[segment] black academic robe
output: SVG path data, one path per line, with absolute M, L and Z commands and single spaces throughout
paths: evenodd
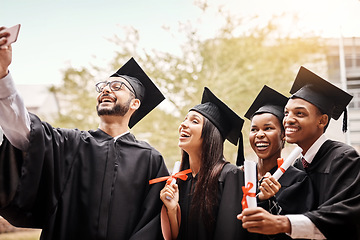
M 281 185 L 280 190 L 276 193 L 275 197 L 278 204 L 281 208 L 280 215 L 290 214 L 294 214 L 303 213 L 308 211 L 314 208 L 314 200 L 313 189 L 312 184 L 309 178 L 305 172 L 296 168 L 292 166 L 290 166 L 281 177 L 278 181 Z M 270 173 L 274 174 L 277 168 L 276 166 Z
M 192 199 L 192 194 L 197 183 L 197 176 L 193 177 L 192 174 L 188 174 L 188 180 L 179 182 L 179 203 L 181 210 L 181 223 L 178 238 L 176 239 L 191 240 L 215 239 L 219 240 L 248 239 L 252 239 L 247 236 L 251 235 L 246 230 L 242 228 L 242 222 L 236 218 L 238 214 L 242 212 L 241 200 L 243 195 L 241 186 L 244 186 L 244 173 L 234 165 L 230 164 L 226 164 L 220 175 L 218 183 L 218 195 L 219 202 L 218 207 L 214 214 L 216 221 L 215 225 L 213 229 L 207 229 L 205 226 L 201 216 L 197 215 L 190 215 L 190 207 Z M 212 233 L 213 237 L 208 236 Z
M 281 185 L 280 189 L 275 196 L 267 200 L 262 201 L 258 201 L 258 206 L 262 207 L 270 212 L 275 215 L 279 214 L 283 215 L 288 214 L 297 214 L 304 213 L 308 211 L 313 209 L 314 205 L 313 194 L 313 188 L 310 179 L 307 175 L 305 171 L 296 168 L 291 165 L 285 172 L 278 180 Z M 275 235 L 260 235 L 258 239 L 275 239 L 273 240 L 293 239 L 285 234 L 279 234 Z M 278 167 L 276 165 L 269 173 L 274 174 Z
M 122 136 L 114 144 L 114 139 L 99 129 L 94 131 L 85 131 L 54 128 L 48 124 L 40 121 L 36 116 L 30 114 L 31 120 L 30 147 L 26 153 L 22 153 L 11 146 L 6 139 L 1 147 L 0 172 L 0 215 L 16 226 L 39 228 L 43 229 L 41 239 L 58 240 L 99 239 L 161 239 L 160 219 L 159 215 L 162 204 L 159 198 L 159 193 L 164 184 L 149 185 L 148 180 L 168 175 L 167 169 L 160 153 L 145 142 L 137 141 L 133 135 L 129 133 Z
M 306 170 L 308 175 L 312 181 L 314 186 L 316 209 L 305 214 L 328 239 L 360 239 L 360 158 L 355 149 L 348 145 L 338 141 L 327 140 L 319 149 L 312 162 Z M 295 164 L 298 168 L 303 169 L 301 161 L 298 159 Z

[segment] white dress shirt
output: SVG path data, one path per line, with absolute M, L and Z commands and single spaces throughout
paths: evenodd
M 1 127 L 0 128 L 0 146 L 2 144 L 3 138 L 3 131 Z
M 16 89 L 10 73 L 0 80 L 0 125 L 5 135 L 12 145 L 21 150 L 26 151 L 29 145 L 30 126 L 31 122 L 28 112 L 21 97 Z

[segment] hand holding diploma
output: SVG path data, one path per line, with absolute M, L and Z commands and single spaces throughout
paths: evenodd
M 184 181 L 188 178 L 187 174 L 192 172 L 191 169 L 184 170 L 180 172 L 180 161 L 176 161 L 178 162 L 175 162 L 173 171 L 171 176 L 162 177 L 150 180 L 148 184 L 153 184 L 165 181 L 167 183 L 163 189 L 161 190 L 160 195 L 161 200 L 165 203 L 167 201 L 164 201 L 165 199 L 170 200 L 174 198 L 175 197 L 177 197 L 176 203 L 177 205 L 178 199 L 178 187 L 176 183 L 176 179 L 180 179 Z
M 280 215 L 275 215 L 271 214 L 267 211 L 260 207 L 250 208 L 244 209 L 241 214 L 237 215 L 237 219 L 242 220 L 242 226 L 250 232 L 263 234 L 268 235 L 272 235 L 280 233 L 291 233 L 291 225 L 289 220 L 286 216 Z
M 259 188 L 260 191 L 257 196 L 260 201 L 265 201 L 263 200 L 269 199 L 275 195 L 280 189 L 281 187 L 281 185 L 268 171 L 260 181 L 261 182 Z
M 271 176 L 270 173 L 266 173 L 264 177 L 262 178 L 261 183 L 259 188 L 260 192 L 258 195 L 259 200 L 263 201 L 264 200 L 271 198 L 273 196 L 280 190 L 281 186 L 279 182 L 278 181 L 279 179 L 283 174 L 296 159 L 302 151 L 301 147 L 296 147 L 290 154 L 288 157 L 285 161 L 281 158 L 278 159 L 278 168 L 275 173 Z
M 289 166 L 293 164 L 293 163 L 300 154 L 302 151 L 302 147 L 301 149 L 298 145 L 290 154 L 286 159 L 276 171 L 273 175 L 273 176 L 277 181 L 289 167 Z
M 176 212 L 177 206 L 179 199 L 179 195 L 178 186 L 176 183 L 176 174 L 179 173 L 180 169 L 180 161 L 176 161 L 173 168 L 172 175 L 167 178 L 165 187 L 161 190 L 160 194 L 160 198 L 163 202 L 166 208 L 171 211 Z
M 149 181 L 149 185 L 161 182 L 166 181 L 168 186 L 169 185 L 174 184 L 176 181 L 176 179 L 180 179 L 184 181 L 188 178 L 187 174 L 192 172 L 192 170 L 190 169 L 184 170 L 180 172 L 179 173 L 180 167 L 180 163 L 179 161 L 175 163 L 172 175 L 170 176 L 161 177 L 150 180 Z
M 166 180 L 166 184 L 164 188 L 160 192 L 160 199 L 163 201 L 164 205 L 161 211 L 161 226 L 163 234 L 164 239 L 168 240 L 171 239 L 176 239 L 179 231 L 179 225 L 181 217 L 180 208 L 178 203 L 179 201 L 179 191 L 178 186 L 176 182 L 177 177 L 176 174 L 179 174 L 181 162 L 180 161 L 176 161 L 173 168 L 172 175 Z M 185 181 L 187 177 L 184 173 L 183 175 L 186 176 Z

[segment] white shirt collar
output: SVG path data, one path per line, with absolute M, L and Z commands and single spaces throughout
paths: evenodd
M 117 139 L 125 135 L 126 134 L 130 133 L 129 130 L 115 137 L 114 136 L 114 141 L 115 143 Z
M 328 139 L 323 133 L 313 144 L 308 150 L 304 156 L 301 156 L 309 163 L 311 163 L 313 160 L 316 154 L 325 141 Z

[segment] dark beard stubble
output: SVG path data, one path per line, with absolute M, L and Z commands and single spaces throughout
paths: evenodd
M 96 106 L 98 116 L 106 115 L 113 116 L 124 116 L 128 111 L 130 107 L 130 105 L 132 98 L 128 98 L 130 99 L 123 105 L 116 103 L 116 105 L 110 109 L 99 109 L 99 105 Z

